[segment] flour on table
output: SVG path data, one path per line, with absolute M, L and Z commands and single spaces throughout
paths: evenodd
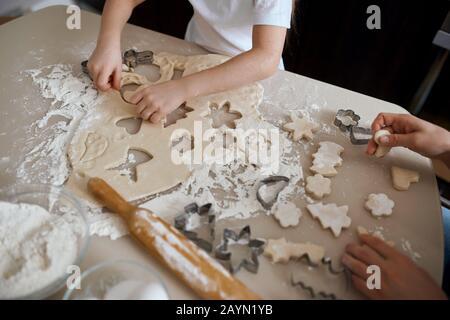
M 336 238 L 339 236 L 343 228 L 348 228 L 351 223 L 351 218 L 347 216 L 348 206 L 338 206 L 334 203 L 328 204 L 316 203 L 318 204 L 313 204 L 307 205 L 307 209 L 314 218 L 319 220 L 324 229 L 330 228 Z
M 421 254 L 417 252 L 413 249 L 411 244 L 409 240 L 402 238 L 401 241 L 401 246 L 404 251 L 409 255 L 412 260 L 416 262 L 420 259 L 422 258 Z
M 80 226 L 74 225 L 74 221 L 65 217 L 50 213 L 40 206 L 28 204 L 16 204 L 4 202 L 0 202 L 0 254 L 1 258 L 0 263 L 0 299 L 19 297 L 25 296 L 45 287 L 60 277 L 65 275 L 67 266 L 74 263 L 78 255 L 77 232 L 81 231 Z
M 378 193 L 380 194 L 369 194 L 369 195 L 366 202 L 365 203 L 365 208 L 369 211 L 370 211 L 372 215 L 376 217 L 387 216 L 391 215 L 395 204 L 393 200 L 389 199 L 387 195 L 382 193 Z

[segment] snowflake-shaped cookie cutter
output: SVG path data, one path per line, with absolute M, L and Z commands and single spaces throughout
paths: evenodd
M 229 270 L 233 274 L 237 272 L 242 268 L 243 268 L 252 273 L 257 273 L 259 268 L 258 256 L 262 254 L 265 243 L 264 241 L 256 239 L 251 239 L 251 230 L 248 224 L 237 233 L 233 230 L 225 228 L 223 232 L 223 239 L 221 244 L 215 249 L 215 257 L 220 260 L 227 262 Z M 251 254 L 250 259 L 246 258 L 242 259 L 236 266 L 231 262 L 232 254 L 229 250 L 229 245 L 240 245 L 247 246 L 250 250 Z
M 213 243 L 215 236 L 215 222 L 216 218 L 215 214 L 210 211 L 212 204 L 210 203 L 200 206 L 199 207 L 196 203 L 192 203 L 184 207 L 184 213 L 174 218 L 174 224 L 175 228 L 182 232 L 185 236 L 196 244 L 201 248 L 207 252 L 212 252 L 213 247 Z M 191 230 L 198 229 L 196 228 L 206 224 L 209 229 L 208 239 L 204 239 L 199 237 L 197 232 Z M 197 218 L 201 225 L 195 227 L 191 229 L 190 226 L 190 222 L 192 218 Z

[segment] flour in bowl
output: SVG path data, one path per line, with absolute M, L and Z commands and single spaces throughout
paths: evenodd
M 25 203 L 17 204 L 0 201 L 0 299 L 22 297 L 42 289 L 59 278 L 65 275 L 67 266 L 74 263 L 78 254 L 78 247 L 77 230 L 70 218 L 70 213 L 62 215 L 52 214 L 42 207 Z

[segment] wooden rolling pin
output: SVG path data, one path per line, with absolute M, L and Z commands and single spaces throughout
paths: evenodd
M 119 214 L 127 223 L 131 234 L 148 250 L 150 254 L 174 272 L 178 278 L 195 291 L 202 299 L 238 299 L 255 300 L 261 298 L 248 289 L 244 284 L 234 277 L 221 265 L 177 230 L 152 212 L 132 205 L 126 201 L 102 179 L 92 177 L 88 182 L 88 190 L 103 204 L 109 209 Z

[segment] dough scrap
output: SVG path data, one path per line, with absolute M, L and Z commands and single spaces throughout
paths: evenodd
M 321 261 L 325 254 L 325 249 L 321 246 L 310 243 L 299 243 L 287 242 L 284 237 L 276 240 L 274 239 L 269 239 L 265 247 L 264 252 L 264 256 L 270 258 L 273 263 L 286 263 L 293 259 L 298 259 L 306 255 L 312 264 L 317 264 Z
M 205 131 L 211 128 L 210 122 L 205 118 L 211 104 L 221 105 L 226 102 L 230 105 L 230 112 L 239 112 L 243 117 L 235 121 L 237 123 L 257 113 L 257 106 L 261 103 L 263 95 L 263 88 L 258 82 L 232 90 L 186 100 L 186 106 L 194 110 L 186 114 L 186 118 L 179 119 L 172 125 L 165 127 L 163 123 L 153 124 L 147 121 L 143 121 L 140 130 L 132 135 L 127 132 L 126 128 L 115 125 L 119 120 L 136 117 L 136 106 L 125 102 L 118 91 L 111 91 L 104 94 L 104 99 L 91 111 L 88 121 L 76 131 L 68 150 L 68 157 L 73 169 L 67 184 L 68 189 L 78 196 L 87 200 L 94 205 L 99 205 L 87 190 L 87 182 L 90 177 L 98 177 L 104 179 L 128 201 L 140 199 L 169 189 L 185 181 L 191 173 L 192 166 L 184 163 L 175 163 L 172 159 L 172 148 L 174 136 L 181 137 L 173 133 L 185 132 L 187 136 L 194 136 L 194 121 L 202 121 L 202 127 Z M 124 72 L 122 78 L 122 84 L 138 84 L 139 88 L 171 80 L 176 69 L 182 71 L 185 76 L 216 66 L 227 61 L 229 57 L 214 54 L 187 56 L 182 56 L 169 53 L 156 53 L 154 57 L 154 64 L 160 67 L 161 78 L 154 82 L 149 81 L 143 76 Z M 127 175 L 120 175 L 119 170 L 110 170 L 126 163 L 129 149 L 137 150 L 153 155 L 152 160 L 138 165 L 136 169 L 137 182 L 132 181 Z M 86 142 L 89 134 L 93 134 L 103 137 L 102 142 L 97 143 L 96 151 L 86 151 Z M 183 153 L 183 159 L 188 159 L 197 149 L 205 146 L 194 145 L 193 149 Z M 87 161 L 92 155 L 96 156 L 91 160 Z M 102 154 L 99 150 L 105 146 Z
M 283 129 L 289 132 L 291 137 L 294 141 L 298 141 L 302 139 L 312 140 L 314 133 L 320 128 L 317 124 L 307 120 L 308 119 L 300 118 L 292 114 L 290 117 L 292 121 L 284 125 L 283 124 Z
M 319 174 L 314 174 L 316 175 L 307 177 L 306 182 L 306 186 L 305 188 L 307 192 L 311 194 L 314 198 L 318 199 L 322 199 L 325 195 L 329 195 L 331 192 L 331 180 L 327 178 L 326 178 Z
M 339 236 L 343 228 L 348 228 L 351 223 L 351 218 L 347 216 L 348 206 L 342 206 L 338 207 L 336 204 L 332 203 L 324 205 L 325 204 L 319 203 L 307 205 L 307 209 L 314 218 L 319 220 L 321 224 L 324 229 L 330 228 L 336 238 Z
M 387 216 L 391 215 L 395 204 L 391 199 L 389 199 L 387 195 L 382 193 L 378 193 L 380 194 L 369 194 L 369 195 L 365 204 L 365 208 L 369 211 L 370 211 L 372 215 L 376 217 Z
M 400 191 L 407 191 L 409 188 L 411 183 L 415 183 L 419 182 L 420 176 L 420 174 L 416 171 L 410 170 L 395 166 L 391 166 L 391 172 L 392 180 L 394 188 Z
M 86 138 L 85 143 L 85 150 L 80 160 L 82 162 L 87 162 L 95 159 L 101 156 L 105 151 L 108 146 L 108 140 L 103 136 L 96 133 L 89 133 Z
M 369 234 L 382 240 L 388 244 L 389 246 L 394 247 L 395 245 L 396 244 L 392 241 L 389 241 L 385 240 L 384 236 L 379 232 L 374 231 L 369 233 L 369 232 L 366 228 L 362 226 L 358 226 L 357 229 L 358 236 L 363 235 Z
M 341 146 L 333 142 L 325 141 L 327 142 L 320 142 L 318 151 L 313 155 L 313 164 L 310 168 L 311 171 L 315 173 L 320 174 L 325 177 L 332 177 L 337 175 L 336 166 L 342 166 L 342 159 L 340 156 L 345 149 Z
M 273 215 L 277 220 L 281 226 L 285 228 L 297 226 L 302 215 L 302 213 L 300 209 L 296 207 L 294 203 L 290 202 L 283 201 L 283 202 L 278 203 L 273 207 L 272 212 Z
M 383 136 L 387 136 L 392 134 L 387 130 L 381 129 L 374 134 L 374 140 L 378 145 L 378 146 L 374 155 L 378 158 L 384 157 L 391 149 L 391 147 L 383 146 L 379 145 L 379 139 Z

